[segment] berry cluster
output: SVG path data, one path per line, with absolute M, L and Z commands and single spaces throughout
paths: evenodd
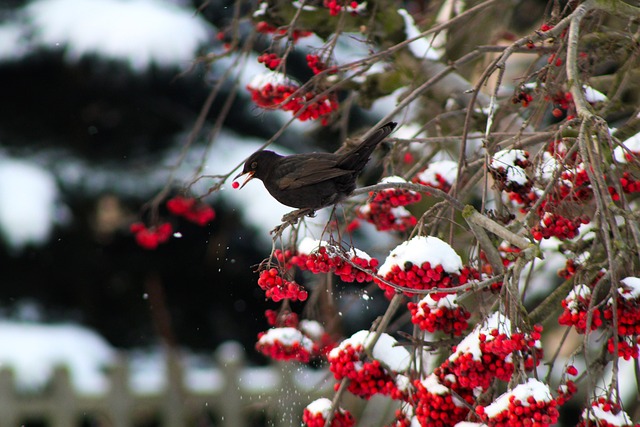
M 420 265 L 418 265 L 407 262 L 403 265 L 392 265 L 389 270 L 382 278 L 386 281 L 402 287 L 420 290 L 427 290 L 436 288 L 440 288 L 444 289 L 465 284 L 470 280 L 478 277 L 478 273 L 474 270 L 468 267 L 464 267 L 457 273 L 447 273 L 441 264 L 433 266 L 427 261 Z M 395 289 L 391 286 L 379 280 L 375 280 L 379 287 L 384 290 L 387 297 L 393 296 Z M 431 297 L 438 298 L 446 293 L 434 293 Z M 415 294 L 405 291 L 404 294 L 412 298 Z
M 622 176 L 619 181 L 623 191 L 628 194 L 640 192 L 640 181 L 636 180 L 629 172 L 624 172 Z M 614 188 L 610 186 L 610 191 L 612 194 L 614 200 L 619 200 L 619 195 L 616 194 Z
M 283 36 L 287 35 L 289 31 L 288 28 L 282 27 L 278 28 L 270 24 L 265 21 L 260 21 L 255 24 L 255 29 L 258 33 L 267 34 L 272 34 L 276 35 Z M 294 29 L 291 33 L 291 36 L 294 42 L 296 42 L 301 38 L 310 36 L 313 34 L 311 31 L 307 31 Z
M 465 329 L 469 326 L 467 321 L 472 314 L 464 308 L 458 305 L 454 295 L 447 295 L 437 300 L 428 295 L 417 303 L 409 302 L 408 307 L 412 315 L 411 322 L 419 326 L 421 330 L 425 330 L 433 333 L 437 330 L 447 334 L 452 334 L 459 337 Z
M 517 256 L 521 251 L 521 249 L 512 245 L 504 240 L 498 247 L 498 252 L 502 261 L 502 265 L 507 268 L 514 263 Z M 481 251 L 479 256 L 482 263 L 480 268 L 482 273 L 488 276 L 494 275 L 493 267 L 490 264 L 484 251 Z M 488 289 L 493 292 L 496 292 L 500 290 L 502 286 L 502 281 L 492 284 Z
M 421 199 L 420 193 L 405 189 L 397 189 L 391 188 L 382 190 L 376 193 L 371 192 L 370 195 L 369 203 L 374 203 L 382 205 L 386 205 L 392 208 L 403 206 L 419 202 Z M 398 180 L 383 179 L 381 183 L 393 182 Z M 407 182 L 402 180 L 398 182 Z
M 289 299 L 293 301 L 304 301 L 307 299 L 308 295 L 307 291 L 294 281 L 289 281 L 283 278 L 277 268 L 269 268 L 260 272 L 258 283 L 261 289 L 265 291 L 266 297 L 271 299 L 275 302 L 278 302 L 284 299 Z
M 269 309 L 265 311 L 265 317 L 269 326 L 276 327 L 291 327 L 296 328 L 299 323 L 298 315 L 295 313 L 288 310 L 283 310 L 280 312 L 273 310 Z
M 265 332 L 258 333 L 258 340 L 256 344 L 256 350 L 267 356 L 275 360 L 287 361 L 285 360 L 296 360 L 305 363 L 309 362 L 313 349 L 313 342 L 299 330 L 292 327 L 281 327 L 279 328 L 272 328 Z
M 188 198 L 180 196 L 176 196 L 166 202 L 167 210 L 174 215 L 183 217 L 187 220 L 201 226 L 203 226 L 215 219 L 215 211 L 210 206 L 203 203 L 199 203 L 195 198 Z
M 553 95 L 546 95 L 544 99 L 548 102 L 552 103 L 553 107 L 551 113 L 556 119 L 560 119 L 564 117 L 568 120 L 572 119 L 575 115 L 575 106 L 571 92 L 564 92 L 560 91 Z M 556 58 L 553 54 L 548 57 L 549 63 L 562 64 L 562 58 Z
M 309 67 L 312 71 L 315 76 L 325 70 L 329 69 L 328 74 L 331 75 L 337 73 L 337 69 L 334 67 L 329 68 L 325 62 L 321 60 L 318 55 L 310 54 L 306 54 L 306 61 Z
M 557 394 L 556 401 L 559 407 L 563 405 L 576 394 L 577 390 L 575 383 L 571 380 L 567 380 L 566 383 L 559 385 L 557 390 Z M 567 373 L 571 375 L 577 375 L 577 370 L 572 366 L 568 367 L 575 369 L 575 374 L 570 373 L 568 368 Z
M 299 87 L 291 82 L 284 81 L 279 83 L 259 82 L 263 84 L 250 83 L 247 87 L 251 94 L 252 99 L 259 107 L 273 109 L 278 109 L 291 112 L 297 115 L 298 120 L 303 121 L 320 119 L 322 125 L 328 124 L 328 116 L 339 107 L 337 97 L 334 93 L 323 95 L 316 99 L 316 94 L 310 91 L 303 94 L 294 95 L 298 91 Z M 301 110 L 303 111 L 298 115 Z
M 618 343 L 617 347 L 618 357 L 621 357 L 626 360 L 634 359 L 638 359 L 640 352 L 640 338 L 632 336 L 618 336 Z M 615 354 L 615 342 L 614 337 L 610 337 L 607 342 L 607 351 L 611 354 Z
M 414 407 L 416 406 L 414 399 L 409 399 L 408 401 L 403 403 L 400 408 L 396 410 L 394 420 L 387 427 L 406 427 L 417 426 L 421 425 L 419 421 L 415 415 Z
M 274 53 L 265 53 L 261 55 L 257 59 L 259 63 L 263 63 L 265 66 L 271 70 L 275 70 L 279 67 L 282 62 L 282 58 Z
M 570 291 L 568 295 L 561 303 L 563 308 L 563 312 L 558 319 L 559 324 L 569 326 L 574 326 L 576 331 L 580 334 L 584 334 L 587 327 L 588 311 L 591 300 L 591 289 L 585 285 L 577 285 Z M 590 330 L 594 330 L 602 325 L 601 311 L 596 306 L 592 312 Z
M 355 395 L 367 399 L 376 394 L 389 395 L 395 395 L 399 394 L 392 373 L 383 367 L 378 359 L 368 360 L 362 344 L 356 346 L 349 344 L 344 346 L 342 345 L 333 349 L 328 356 L 329 367 L 336 380 L 341 380 L 346 377 L 350 380 L 348 390 Z
M 579 227 L 584 224 L 588 224 L 591 220 L 586 216 L 580 216 L 570 219 L 558 214 L 550 212 L 543 212 L 540 223 L 533 227 L 531 231 L 533 238 L 539 241 L 543 239 L 547 239 L 551 237 L 555 237 L 561 240 L 571 239 L 575 237 L 579 234 Z
M 487 406 L 476 406 L 476 412 L 488 427 L 517 427 L 524 426 L 547 427 L 557 422 L 559 415 L 556 400 L 552 397 L 547 385 L 535 379 L 529 379 L 527 383 L 518 385 L 512 390 L 500 396 L 491 404 Z
M 422 380 L 414 380 L 415 391 L 412 397 L 415 403 L 415 415 L 421 426 L 453 426 L 466 418 L 469 412 L 469 408 L 473 403 L 473 395 L 469 393 L 465 393 L 461 394 L 452 392 L 452 383 L 448 380 L 442 380 L 435 373 Z
M 584 201 L 590 199 L 593 194 L 588 174 L 582 162 L 572 168 L 561 172 L 561 180 L 556 188 L 556 198 L 560 200 L 575 201 Z
M 413 228 L 417 223 L 417 219 L 408 211 L 403 207 L 389 208 L 382 205 L 369 203 L 356 209 L 356 215 L 360 218 L 375 225 L 376 229 L 380 231 L 405 231 Z
M 385 281 L 401 287 L 419 290 L 426 290 L 436 288 L 447 288 L 467 283 L 470 279 L 479 277 L 477 271 L 462 265 L 462 261 L 453 248 L 445 242 L 433 236 L 416 236 L 393 249 L 377 273 L 384 281 L 374 279 L 379 287 L 384 290 L 387 297 L 391 298 L 395 292 L 395 288 Z M 404 291 L 407 296 L 412 297 L 413 293 L 409 291 Z M 438 299 L 440 295 L 432 294 L 432 298 Z
M 431 187 L 447 192 L 450 190 L 457 176 L 458 164 L 455 162 L 448 160 L 444 160 L 430 163 L 428 167 L 419 173 L 413 178 L 413 182 L 419 183 Z
M 353 0 L 349 1 L 339 0 L 324 0 L 324 6 L 328 8 L 331 16 L 337 16 L 341 12 L 343 8 L 348 12 L 354 14 L 358 14 L 362 12 L 366 7 L 366 1 L 360 2 Z
M 421 194 L 410 190 L 390 188 L 382 190 L 376 193 L 370 192 L 369 197 L 369 201 L 363 206 L 357 208 L 356 213 L 358 217 L 367 221 L 375 225 L 377 230 L 382 231 L 392 230 L 399 231 L 404 231 L 415 226 L 417 222 L 416 218 L 403 207 L 418 202 L 421 198 Z M 382 179 L 381 183 L 398 182 L 406 183 L 405 179 L 395 176 Z
M 533 101 L 533 97 L 529 88 L 521 86 L 512 98 L 512 104 L 519 104 L 526 108 Z M 533 48 L 533 42 L 529 48 Z
M 339 276 L 342 281 L 347 282 L 369 282 L 373 280 L 372 276 L 353 266 L 352 263 L 366 270 L 376 272 L 378 264 L 378 260 L 370 257 L 365 253 L 354 248 L 348 251 L 343 251 L 338 247 L 330 245 L 324 242 L 307 238 L 300 242 L 297 255 L 285 254 L 282 259 L 288 259 L 291 264 L 297 266 L 302 270 L 308 270 L 314 274 L 325 273 L 331 272 Z M 350 262 L 345 261 L 346 257 Z
M 158 245 L 167 241 L 172 234 L 173 229 L 170 223 L 165 222 L 148 228 L 141 222 L 136 222 L 130 226 L 130 230 L 134 235 L 136 243 L 143 248 L 148 249 L 156 249 Z
M 308 427 L 324 427 L 328 416 L 332 406 L 331 400 L 324 398 L 320 398 L 310 404 L 304 409 L 302 419 L 304 424 Z M 350 412 L 341 408 L 337 408 L 334 412 L 332 421 L 329 427 L 350 427 L 355 425 L 355 421 Z
M 591 426 L 604 427 L 637 427 L 638 423 L 634 425 L 629 416 L 621 407 L 618 403 L 614 403 L 609 399 L 604 397 L 600 397 L 591 403 L 591 408 L 587 408 L 583 411 L 578 427 L 587 427 Z
M 574 258 L 569 258 L 566 262 L 564 267 L 558 271 L 558 276 L 566 280 L 572 278 L 575 274 L 577 270 L 581 265 L 581 264 L 577 262 Z

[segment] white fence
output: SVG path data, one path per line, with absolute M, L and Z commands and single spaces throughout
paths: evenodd
M 261 420 L 268 425 L 279 427 L 300 426 L 301 411 L 310 401 L 323 396 L 331 396 L 334 380 L 326 370 L 318 371 L 292 363 L 284 363 L 262 368 L 246 367 L 244 363 L 244 351 L 237 343 L 228 343 L 222 345 L 214 355 L 216 367 L 210 385 L 196 389 L 185 385 L 185 372 L 177 355 L 171 352 L 167 353 L 166 386 L 160 391 L 146 394 L 133 392 L 128 368 L 129 364 L 126 356 L 122 356 L 108 374 L 109 385 L 104 393 L 91 395 L 78 394 L 73 386 L 67 368 L 61 367 L 56 369 L 46 388 L 39 392 L 22 392 L 17 389 L 13 373 L 9 368 L 0 368 L 0 427 L 15 427 L 31 421 L 51 427 L 77 427 L 85 420 L 90 420 L 90 424 L 102 427 L 132 427 L 156 422 L 163 427 L 208 426 L 242 427 L 256 424 Z

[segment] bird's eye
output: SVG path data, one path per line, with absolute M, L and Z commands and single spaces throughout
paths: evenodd
M 255 161 L 251 163 L 251 169 L 256 169 L 258 164 L 257 165 L 257 161 L 256 163 Z

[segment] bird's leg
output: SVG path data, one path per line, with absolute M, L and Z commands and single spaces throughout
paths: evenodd
M 301 208 L 303 209 L 298 209 L 288 213 L 282 216 L 281 222 L 286 223 L 293 225 L 297 224 L 299 219 L 305 216 L 314 217 L 315 215 L 315 210 L 310 208 Z
M 275 238 L 279 237 L 288 226 L 293 226 L 297 224 L 299 220 L 305 216 L 313 217 L 315 214 L 315 210 L 310 208 L 303 208 L 295 210 L 284 215 L 281 220 L 283 223 L 276 227 L 270 232 Z

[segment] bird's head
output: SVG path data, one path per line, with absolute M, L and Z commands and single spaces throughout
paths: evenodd
M 274 152 L 266 150 L 262 150 L 254 153 L 245 162 L 242 172 L 235 177 L 234 181 L 242 176 L 246 176 L 239 188 L 243 187 L 253 178 L 263 179 L 266 175 L 269 169 L 268 168 L 272 161 L 280 157 L 282 157 Z

